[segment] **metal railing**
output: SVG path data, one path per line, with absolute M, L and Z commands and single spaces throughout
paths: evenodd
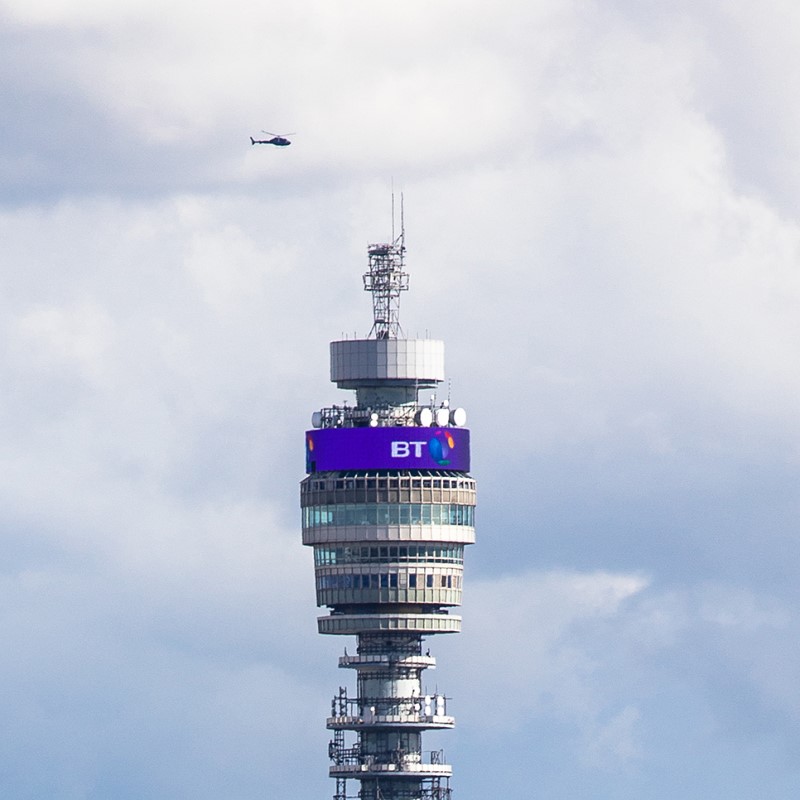
M 441 694 L 408 697 L 352 698 L 348 697 L 346 689 L 341 686 L 338 695 L 333 698 L 331 704 L 331 718 L 356 718 L 366 723 L 380 717 L 405 717 L 416 720 L 422 720 L 447 716 L 447 697 Z

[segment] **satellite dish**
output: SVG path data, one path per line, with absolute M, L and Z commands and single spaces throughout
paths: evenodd
M 450 413 L 450 420 L 452 424 L 457 427 L 463 427 L 466 423 L 467 417 L 465 409 L 458 407 L 460 408 L 453 409 Z
M 314 428 L 321 428 L 322 424 L 322 414 L 319 410 L 312 413 L 311 421 Z
M 433 420 L 433 413 L 429 407 L 423 407 L 417 412 L 416 417 L 417 424 L 423 427 L 428 427 L 432 424 Z
M 436 410 L 436 425 L 439 427 L 444 427 L 448 425 L 450 418 L 450 413 L 448 409 L 443 407 Z
M 370 427 L 377 427 L 379 422 L 379 416 L 377 412 L 371 412 L 369 422 Z

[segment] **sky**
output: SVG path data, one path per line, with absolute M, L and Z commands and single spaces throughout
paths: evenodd
M 800 272 L 800 7 L 790 2 L 603 0 L 317 1 L 196 3 L 185 0 L 0 0 L 0 640 L 0 795 L 18 800 L 239 800 L 331 797 L 324 720 L 343 677 L 335 660 L 349 641 L 316 635 L 311 552 L 300 544 L 299 492 L 310 413 L 348 397 L 328 381 L 328 341 L 369 332 L 372 306 L 362 287 L 367 244 L 391 237 L 391 190 L 403 194 L 410 291 L 402 297 L 400 321 L 408 335 L 444 338 L 452 402 L 467 409 L 479 498 L 476 545 L 467 552 L 462 634 L 428 641 L 440 664 L 425 680 L 447 694 L 458 728 L 426 739 L 453 763 L 456 800 L 498 796 L 544 800 L 783 800 L 800 790 L 799 424 Z M 250 146 L 261 130 L 294 134 L 288 148 Z

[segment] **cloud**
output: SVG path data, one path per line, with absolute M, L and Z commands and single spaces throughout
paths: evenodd
M 361 292 L 366 243 L 390 235 L 390 185 L 403 192 L 411 285 L 400 315 L 406 332 L 445 338 L 453 401 L 469 410 L 480 495 L 479 545 L 470 555 L 463 637 L 431 644 L 460 719 L 453 741 L 457 791 L 476 797 L 487 791 L 530 792 L 530 764 L 548 796 L 785 797 L 796 772 L 796 608 L 798 227 L 791 211 L 795 133 L 792 29 L 783 6 L 680 4 L 667 14 L 650 4 L 502 3 L 489 14 L 475 3 L 227 4 L 225 13 L 184 3 L 52 2 L 2 5 L 0 87 L 6 113 L 0 155 L 0 334 L 0 485 L 4 658 L 4 793 L 29 797 L 254 796 L 270 784 L 309 794 L 327 790 L 324 719 L 341 642 L 315 637 L 311 554 L 298 543 L 297 482 L 302 476 L 301 435 L 313 410 L 343 398 L 327 381 L 327 341 L 370 328 L 369 299 Z M 261 127 L 298 132 L 290 149 L 253 148 L 246 138 Z
M 556 731 L 569 745 L 575 781 L 609 781 L 608 785 L 631 786 L 657 775 L 664 750 L 695 760 L 690 750 L 703 740 L 709 769 L 716 770 L 730 748 L 740 750 L 743 770 L 756 770 L 765 777 L 759 744 L 746 739 L 754 718 L 760 718 L 758 737 L 776 746 L 775 759 L 789 758 L 797 739 L 790 732 L 796 712 L 795 681 L 783 671 L 773 672 L 777 647 L 784 667 L 793 661 L 786 647 L 798 622 L 783 602 L 736 586 L 716 584 L 665 588 L 639 575 L 627 574 L 527 571 L 492 579 L 471 580 L 465 585 L 464 634 L 456 642 L 436 642 L 436 651 L 444 653 L 436 683 L 454 697 L 452 704 L 460 722 L 459 748 L 477 746 L 479 737 L 491 753 L 508 737 L 535 743 L 530 749 L 528 768 L 546 777 L 550 732 Z M 477 790 L 485 784 L 479 770 L 470 766 L 464 779 Z M 552 792 L 573 784 L 561 776 L 543 778 Z M 673 740 L 681 735 L 686 741 L 678 747 Z
M 619 613 L 621 604 L 645 589 L 648 580 L 632 575 L 527 572 L 505 576 L 501 579 L 472 582 L 464 609 L 466 635 L 457 644 L 460 659 L 467 661 L 471 668 L 460 677 L 469 684 L 461 688 L 471 699 L 470 704 L 485 725 L 520 727 L 534 713 L 554 713 L 588 725 L 594 723 L 605 703 L 593 695 L 592 674 L 595 668 L 592 656 L 575 643 L 574 632 L 589 621 L 612 617 Z M 492 708 L 492 714 L 486 719 L 484 711 Z

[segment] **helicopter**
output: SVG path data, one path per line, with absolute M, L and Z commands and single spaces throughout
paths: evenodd
M 256 139 L 250 136 L 251 145 L 262 144 L 270 144 L 281 147 L 290 145 L 291 141 L 287 137 L 295 134 L 291 134 L 279 135 L 265 131 L 261 131 L 271 137 L 270 139 Z

